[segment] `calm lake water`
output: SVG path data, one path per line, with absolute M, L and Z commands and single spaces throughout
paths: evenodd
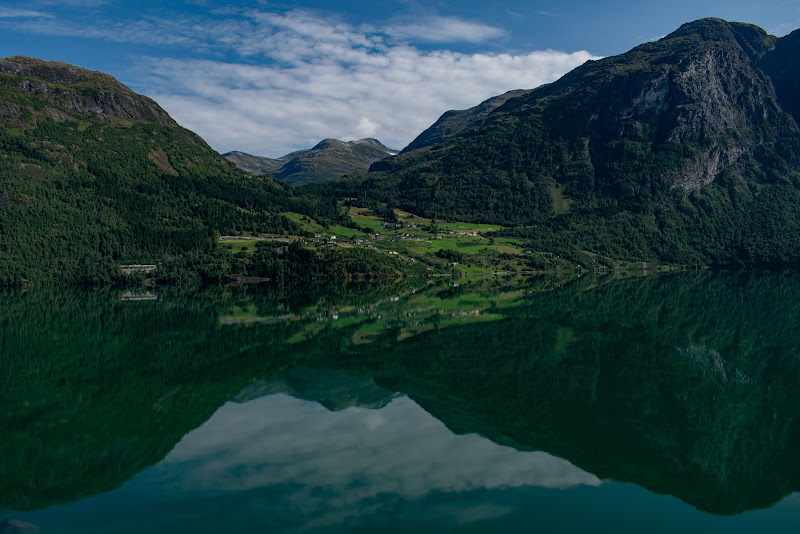
M 79 291 L 0 292 L 0 494 L 0 533 L 25 531 L 47 533 L 393 532 L 490 531 L 583 532 L 799 532 L 800 524 L 800 271 L 758 271 L 660 275 L 629 279 L 555 277 L 429 281 L 292 288 L 220 287 L 185 293 L 174 289 Z

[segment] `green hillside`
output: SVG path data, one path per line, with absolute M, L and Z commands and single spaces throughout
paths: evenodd
M 253 178 L 235 168 L 195 134 L 178 126 L 154 101 L 137 94 L 109 76 L 61 63 L 19 57 L 0 59 L 0 284 L 49 282 L 62 283 L 92 283 L 108 281 L 119 275 L 119 264 L 173 262 L 224 271 L 224 262 L 213 256 L 218 234 L 302 232 L 297 225 L 279 214 L 288 211 L 312 214 L 320 220 L 335 220 L 339 215 L 333 204 L 301 196 L 269 178 Z

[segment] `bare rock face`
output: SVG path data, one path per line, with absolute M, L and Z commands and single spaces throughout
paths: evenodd
M 688 158 L 680 172 L 664 174 L 658 178 L 670 186 L 695 189 L 706 185 L 753 147 L 776 133 L 752 128 L 766 123 L 791 128 L 780 107 L 769 76 L 757 66 L 758 60 L 774 46 L 775 38 L 753 26 L 708 19 L 686 25 L 663 40 L 669 47 L 659 43 L 644 45 L 629 53 L 646 57 L 647 63 L 641 69 L 631 65 L 620 65 L 606 71 L 601 79 L 606 87 L 589 120 L 590 139 L 595 142 L 614 137 L 622 137 L 655 145 L 673 142 L 688 143 L 697 146 L 697 153 Z
M 64 63 L 19 56 L 8 58 L 0 58 L 0 83 L 15 89 L 20 89 L 50 103 L 54 107 L 43 110 L 33 110 L 34 121 L 49 118 L 60 122 L 73 120 L 69 112 L 78 113 L 103 122 L 112 122 L 122 120 L 143 120 L 168 125 L 176 124 L 163 109 L 151 99 L 137 94 L 111 76 Z M 5 103 L 0 100 L 0 114 L 20 117 L 20 108 L 10 103 Z

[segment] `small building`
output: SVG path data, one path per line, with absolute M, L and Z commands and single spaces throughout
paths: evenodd
M 158 265 L 152 264 L 131 264 L 129 265 L 121 265 L 120 268 L 126 275 L 130 275 L 135 272 L 140 272 L 149 273 L 158 269 Z

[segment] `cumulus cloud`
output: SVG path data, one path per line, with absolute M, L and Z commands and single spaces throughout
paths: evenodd
M 278 156 L 296 149 L 311 146 L 323 137 L 354 138 L 365 135 L 378 138 L 390 147 L 402 148 L 447 110 L 468 108 L 492 96 L 517 88 L 532 88 L 555 79 L 592 57 L 587 52 L 567 53 L 547 51 L 516 55 L 462 54 L 448 51 L 422 52 L 411 47 L 392 47 L 378 54 L 350 49 L 342 50 L 347 62 L 329 56 L 313 61 L 296 60 L 290 69 L 272 65 L 256 66 L 204 60 L 155 59 L 146 62 L 142 69 L 154 74 L 144 88 L 183 125 L 200 133 L 212 146 L 223 151 L 237 149 L 260 155 Z
M 584 51 L 569 53 L 548 50 L 519 54 L 460 53 L 447 50 L 424 51 L 409 44 L 393 42 L 392 31 L 357 28 L 341 23 L 330 23 L 305 12 L 276 13 L 250 12 L 247 19 L 254 27 L 238 36 L 230 27 L 225 33 L 226 45 L 251 62 L 152 58 L 142 61 L 140 87 L 157 100 L 183 125 L 201 134 L 211 145 L 223 152 L 234 149 L 274 157 L 313 145 L 324 137 L 347 139 L 376 137 L 389 146 L 402 148 L 447 110 L 468 108 L 492 96 L 517 88 L 532 88 L 555 79 L 594 56 Z M 182 32 L 172 30 L 173 39 L 181 38 Z
M 355 130 L 358 136 L 362 138 L 367 137 L 373 137 L 378 134 L 381 128 L 381 124 L 374 121 L 371 117 L 367 116 L 362 116 L 359 120 L 356 126 Z
M 126 43 L 144 43 L 171 48 L 177 53 L 142 59 L 121 81 L 157 100 L 179 123 L 201 135 L 211 146 L 222 152 L 234 150 L 275 157 L 316 144 L 322 138 L 356 139 L 366 136 L 378 138 L 388 146 L 402 148 L 447 110 L 469 108 L 492 96 L 517 88 L 532 88 L 553 80 L 593 57 L 586 51 L 570 53 L 549 50 L 512 54 L 458 52 L 446 49 L 423 50 L 413 43 L 457 41 L 479 42 L 502 36 L 502 29 L 451 17 L 430 17 L 426 24 L 406 20 L 388 27 L 356 26 L 313 12 L 299 10 L 284 12 L 249 9 L 231 9 L 207 16 L 143 17 L 139 20 L 117 21 L 99 20 L 90 25 L 80 21 L 32 19 L 15 24 L 15 30 L 42 34 L 87 37 Z

